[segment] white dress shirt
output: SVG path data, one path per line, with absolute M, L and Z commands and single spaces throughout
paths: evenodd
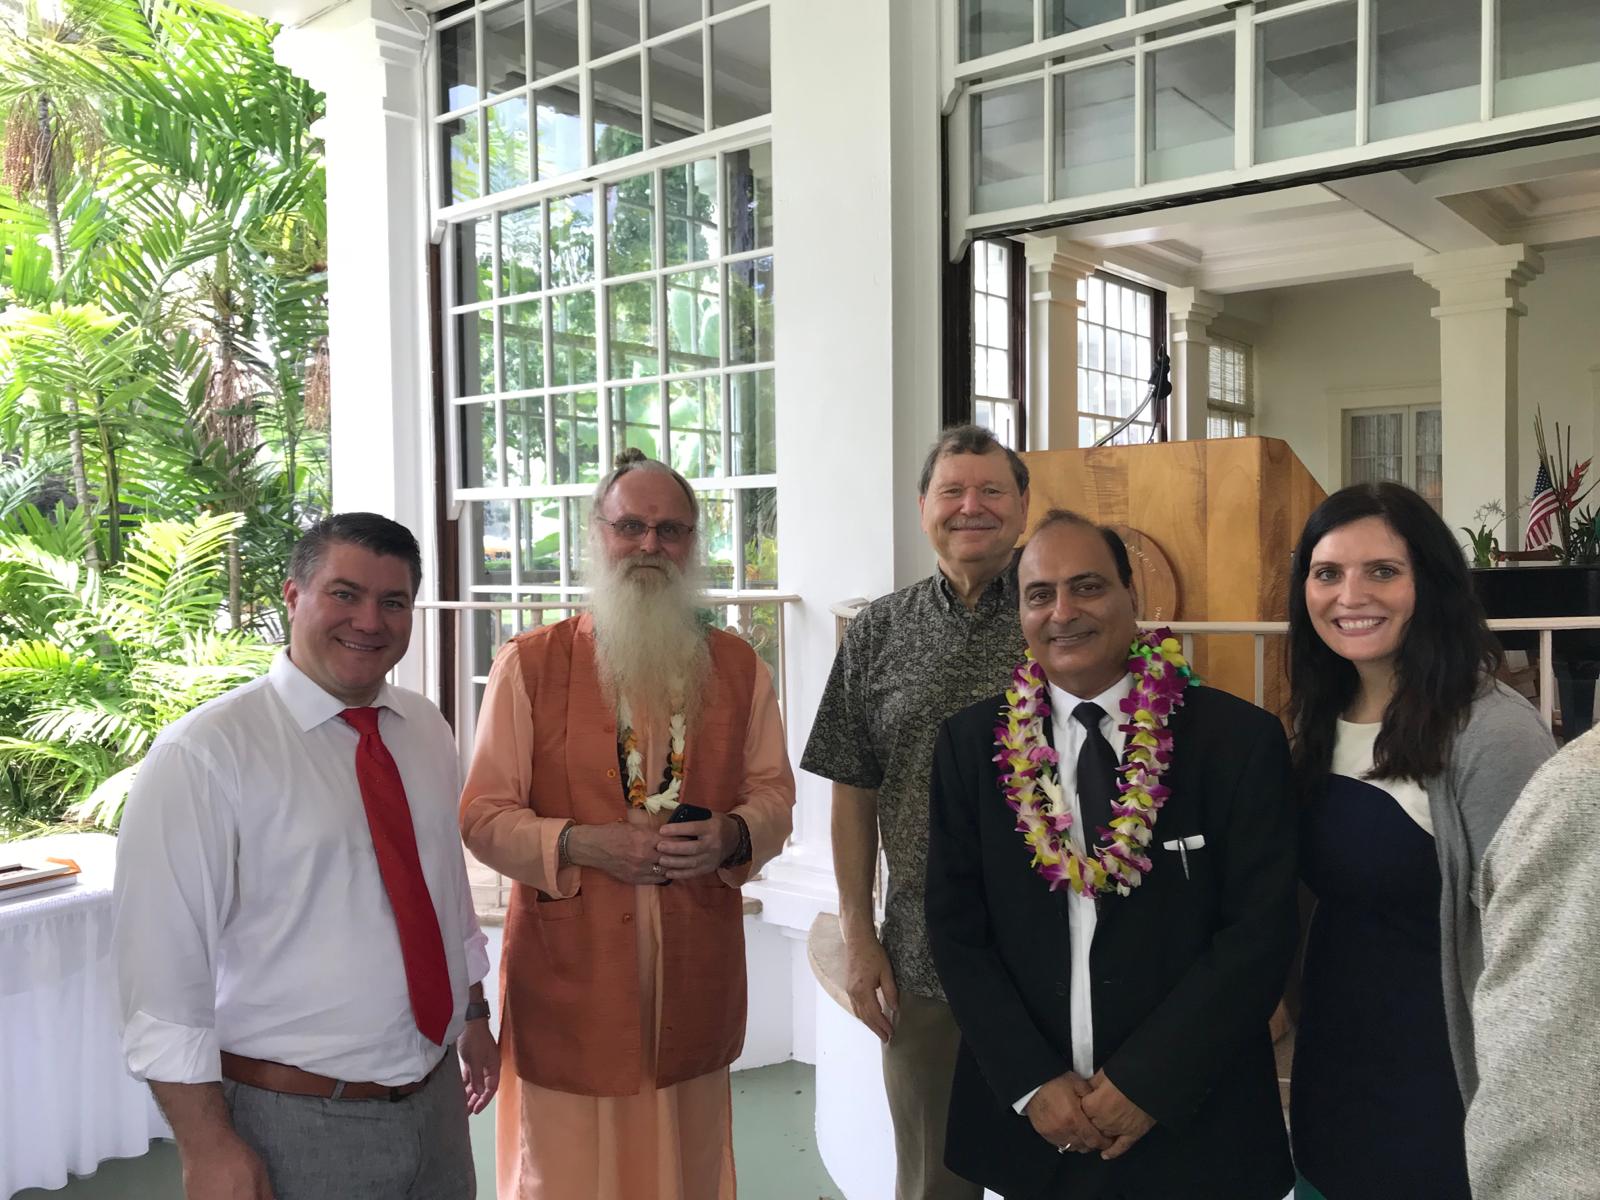
M 114 945 L 122 1002 L 124 1052 L 131 1072 L 140 1079 L 193 1084 L 220 1080 L 220 1051 L 270 1060 L 339 1079 L 397 1085 L 423 1078 L 445 1052 L 419 1032 L 411 1008 L 396 923 L 379 871 L 354 767 L 359 734 L 337 715 L 345 708 L 280 653 L 266 675 L 196 709 L 161 733 L 140 768 L 121 825 L 114 896 Z M 379 692 L 380 734 L 398 766 L 412 815 L 422 870 L 438 917 L 455 1005 L 445 1045 L 460 1035 L 468 987 L 488 971 L 487 943 L 474 914 L 456 816 L 462 774 L 454 737 L 436 706 L 416 693 L 386 685 Z
M 1096 902 L 1067 887 L 1068 918 L 1071 961 L 1070 982 L 1070 1006 L 1073 1072 L 1087 1080 L 1094 1074 L 1094 1055 L 1090 955 L 1097 919 Z M 1086 842 L 1076 784 L 1077 761 L 1087 735 L 1084 726 L 1072 716 L 1074 709 L 1084 701 L 1051 683 L 1049 687 L 1054 746 L 1059 755 L 1058 774 L 1064 804 L 1068 804 L 1073 820 L 1069 833 L 1073 846 L 1080 853 L 1085 853 Z M 1117 727 L 1126 719 L 1119 705 L 1132 693 L 1133 677 L 1126 673 L 1106 691 L 1090 699 L 1106 712 L 1099 728 L 1120 760 L 1127 736 Z M 1039 1089 L 1035 1088 L 1016 1102 L 1015 1109 L 1021 1114 Z M 1087 830 L 1097 841 L 1099 835 Z

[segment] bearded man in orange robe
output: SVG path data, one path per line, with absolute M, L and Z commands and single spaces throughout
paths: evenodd
M 502 968 L 502 1083 L 497 1115 L 498 1195 L 507 1200 L 727 1200 L 735 1196 L 729 1070 L 744 1041 L 746 992 L 741 883 L 780 851 L 791 829 L 794 787 L 771 675 L 744 640 L 704 626 L 696 609 L 699 501 L 681 474 L 629 450 L 597 488 L 591 520 L 591 611 L 515 638 L 499 653 L 489 677 L 460 815 L 464 841 L 477 858 L 513 880 Z

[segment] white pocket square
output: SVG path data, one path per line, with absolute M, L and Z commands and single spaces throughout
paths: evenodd
M 1171 851 L 1182 851 L 1202 848 L 1206 845 L 1204 835 L 1193 835 L 1180 839 L 1169 840 L 1162 843 L 1162 848 Z

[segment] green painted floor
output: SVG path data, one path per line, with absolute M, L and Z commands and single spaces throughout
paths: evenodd
M 820 1161 L 815 1142 L 813 1067 L 791 1062 L 733 1074 L 734 1141 L 740 1200 L 840 1200 L 840 1194 Z M 176 1151 L 170 1143 L 154 1143 L 149 1153 L 138 1159 L 107 1161 L 93 1177 L 78 1179 L 55 1191 L 29 1189 L 16 1194 L 15 1200 L 182 1200 Z M 471 1121 L 481 1200 L 494 1200 L 492 1111 Z

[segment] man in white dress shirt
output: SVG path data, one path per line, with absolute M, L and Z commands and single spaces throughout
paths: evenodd
M 285 590 L 291 642 L 264 676 L 200 707 L 161 733 L 140 768 L 121 828 L 114 902 L 126 1059 L 134 1076 L 147 1080 L 177 1136 L 187 1200 L 468 1200 L 476 1194 L 466 1112 L 482 1110 L 498 1084 L 498 1059 L 481 982 L 488 969 L 486 941 L 475 919 L 454 816 L 462 777 L 453 735 L 434 704 L 384 681 L 408 647 L 421 568 L 418 544 L 406 528 L 375 514 L 329 516 L 306 534 L 295 549 Z

